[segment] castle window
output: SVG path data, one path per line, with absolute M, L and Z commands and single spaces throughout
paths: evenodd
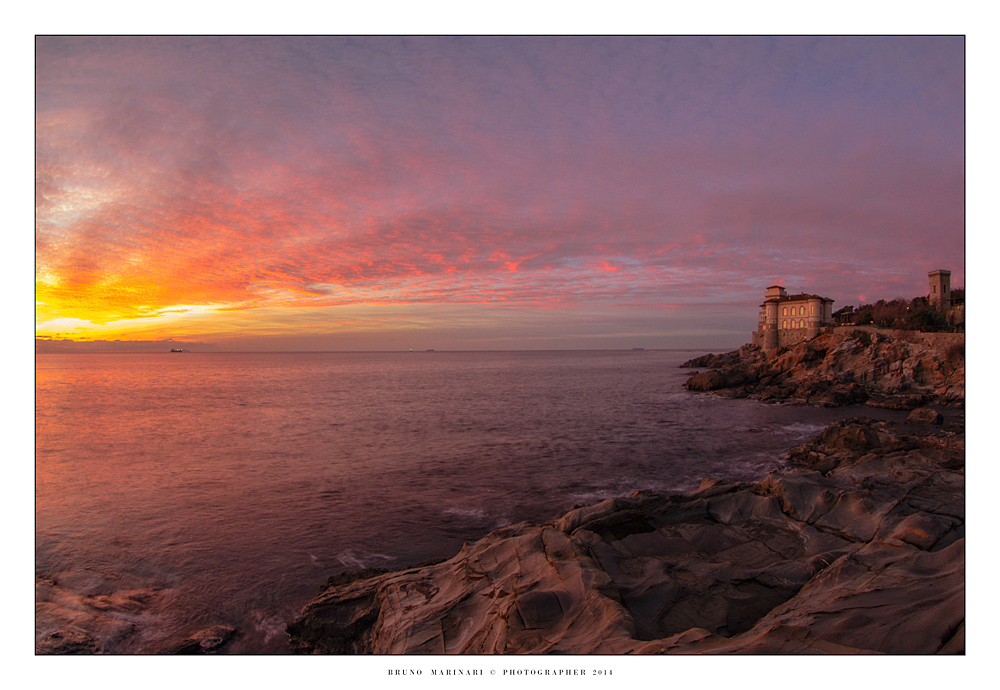
M 815 305 L 811 305 L 810 309 L 810 313 L 813 314 L 817 313 L 816 312 Z
M 782 314 L 783 316 L 787 316 L 788 311 L 786 306 L 785 308 L 784 306 Z
M 804 326 L 804 322 L 803 320 L 799 320 L 799 328 L 803 328 Z
M 783 320 L 782 323 L 782 329 L 786 329 L 787 327 L 787 320 Z

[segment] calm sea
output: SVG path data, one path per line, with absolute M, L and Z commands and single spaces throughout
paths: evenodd
M 332 573 L 366 566 L 399 567 L 449 555 L 495 528 L 525 520 L 545 521 L 575 506 L 642 489 L 667 490 L 693 488 L 705 477 L 755 481 L 780 464 L 781 453 L 839 418 L 877 412 L 867 408 L 827 410 L 728 400 L 688 392 L 680 386 L 692 372 L 677 366 L 700 351 L 645 351 L 170 354 L 38 355 L 36 359 L 36 575 L 58 582 L 64 611 L 87 612 L 97 596 L 146 598 L 136 610 L 105 612 L 123 625 L 91 631 L 106 638 L 108 652 L 150 653 L 199 629 L 220 623 L 241 631 L 229 653 L 285 653 L 284 627 Z M 36 635 L 45 636 L 55 625 L 48 614 L 39 617 Z M 93 619 L 81 614 L 73 622 L 84 627 Z

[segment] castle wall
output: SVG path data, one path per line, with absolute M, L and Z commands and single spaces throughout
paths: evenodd
M 779 330 L 778 335 L 778 347 L 790 347 L 794 345 L 811 339 L 818 334 L 813 328 L 797 328 L 795 329 L 789 329 Z
M 935 332 L 926 332 L 878 327 L 869 325 L 859 326 L 850 325 L 848 326 L 837 326 L 832 328 L 833 333 L 850 335 L 853 331 L 864 331 L 870 333 L 874 333 L 915 343 L 919 343 L 938 347 L 965 342 L 965 333 Z

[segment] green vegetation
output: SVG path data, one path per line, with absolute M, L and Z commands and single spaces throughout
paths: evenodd
M 961 330 L 964 324 L 950 325 L 947 313 L 930 305 L 926 297 L 918 297 L 908 301 L 900 298 L 889 301 L 881 300 L 873 304 L 862 305 L 856 309 L 848 307 L 838 311 L 834 316 L 848 317 L 853 310 L 852 324 L 857 325 L 873 325 L 878 327 L 929 332 L 944 332 Z

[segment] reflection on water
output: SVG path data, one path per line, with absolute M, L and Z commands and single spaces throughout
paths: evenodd
M 819 431 L 830 421 L 860 412 L 774 406 L 689 393 L 680 385 L 691 372 L 677 367 L 694 353 L 674 351 L 610 352 L 133 354 L 37 356 L 36 542 L 40 636 L 67 621 L 98 636 L 109 652 L 154 652 L 200 629 L 222 623 L 241 632 L 227 650 L 238 653 L 285 652 L 283 627 L 332 572 L 370 566 L 395 567 L 450 555 L 492 529 L 523 520 L 545 521 L 577 505 L 640 489 L 689 489 L 706 476 L 756 481 L 778 464 L 781 452 Z M 896 413 L 866 409 L 862 413 L 893 418 Z

